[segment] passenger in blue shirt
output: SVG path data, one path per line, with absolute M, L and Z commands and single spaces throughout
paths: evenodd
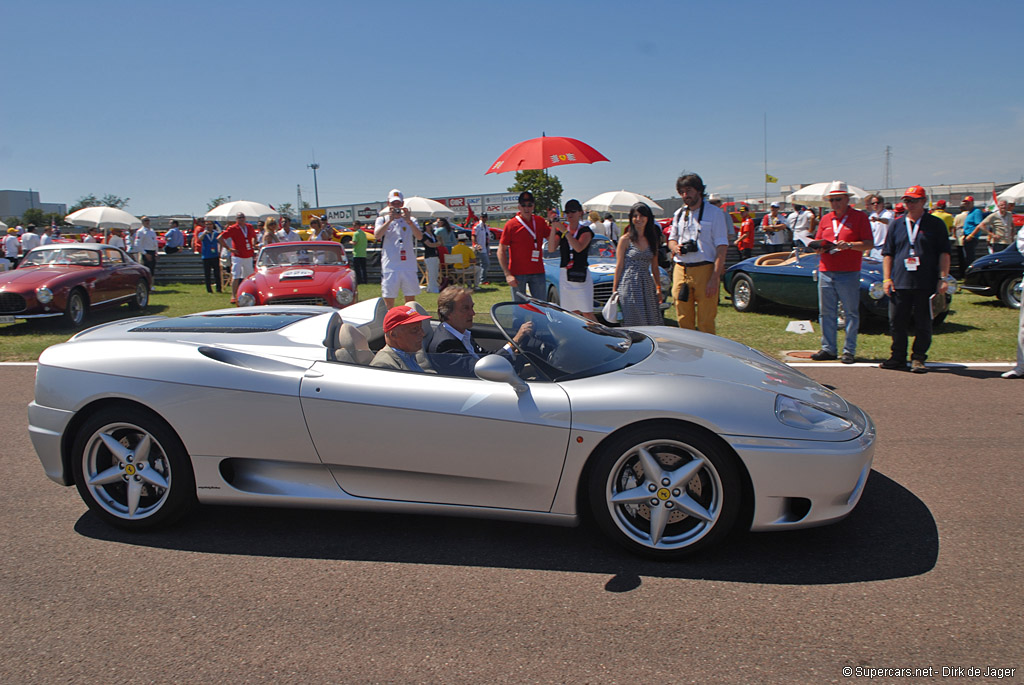
M 212 286 L 216 286 L 216 293 L 222 293 L 219 252 L 220 248 L 218 240 L 219 234 L 212 220 L 207 219 L 204 223 L 203 231 L 198 239 L 203 263 L 205 285 L 208 292 L 213 293 Z
M 963 258 L 964 263 L 960 265 L 961 273 L 974 261 L 979 235 L 978 226 L 984 218 L 984 214 L 980 208 L 976 208 L 973 196 L 967 196 L 962 200 L 963 210 L 969 214 L 964 222 L 963 235 Z

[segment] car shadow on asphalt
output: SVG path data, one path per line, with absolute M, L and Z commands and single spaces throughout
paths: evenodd
M 470 566 L 593 573 L 612 576 L 605 586 L 609 592 L 626 592 L 641 585 L 643 577 L 695 579 L 772 584 L 830 584 L 864 582 L 919 575 L 932 570 L 938 557 L 938 528 L 927 506 L 910 491 L 878 472 L 872 471 L 859 505 L 847 519 L 832 526 L 776 533 L 735 533 L 721 545 L 679 562 L 657 562 L 634 556 L 607 541 L 591 522 L 572 528 L 461 518 L 313 510 L 204 506 L 186 520 L 166 530 L 134 534 L 107 526 L 90 512 L 76 522 L 75 531 L 88 538 L 129 545 L 204 553 L 355 561 Z

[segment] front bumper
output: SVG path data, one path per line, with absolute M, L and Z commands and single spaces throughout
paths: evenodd
M 762 531 L 796 529 L 824 525 L 845 518 L 854 509 L 860 498 L 870 473 L 876 437 L 875 424 L 862 412 L 866 428 L 858 438 L 844 442 L 779 440 L 741 436 L 723 436 L 737 453 L 749 472 L 754 489 L 754 506 L 751 531 Z

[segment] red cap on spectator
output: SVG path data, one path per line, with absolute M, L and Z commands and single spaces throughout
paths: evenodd
M 975 200 L 973 196 L 967 195 L 969 196 L 967 196 L 963 198 L 963 202 L 974 202 Z
M 393 308 L 386 313 L 383 323 L 383 328 L 384 332 L 389 332 L 396 327 L 407 324 L 420 322 L 431 318 L 429 315 L 421 314 L 414 309 L 405 305 L 401 305 Z
M 923 187 L 917 185 L 908 187 L 902 197 L 905 198 L 912 198 L 917 199 L 926 197 L 926 193 Z
M 948 205 L 947 204 L 946 200 L 937 200 L 935 204 L 937 208 L 944 208 Z

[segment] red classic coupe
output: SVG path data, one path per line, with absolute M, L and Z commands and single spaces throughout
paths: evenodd
M 237 293 L 238 306 L 282 304 L 299 304 L 344 307 L 357 301 L 356 276 L 350 269 L 344 248 L 338 243 L 327 241 L 305 241 L 269 244 L 259 252 L 256 272 L 241 283 Z
M 17 268 L 0 274 L 0 323 L 12 323 L 16 319 L 42 318 L 63 316 L 69 325 L 77 327 L 83 322 L 89 310 L 112 307 L 127 303 L 131 309 L 143 309 L 148 303 L 152 277 L 148 269 L 131 259 L 123 250 L 106 244 L 57 243 L 34 248 L 22 259 Z

